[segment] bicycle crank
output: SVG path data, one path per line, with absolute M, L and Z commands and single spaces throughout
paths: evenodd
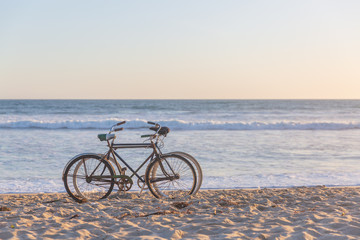
M 125 175 L 117 175 L 113 177 L 115 178 L 119 178 L 119 180 L 114 182 L 117 184 L 120 191 L 125 191 L 123 192 L 130 190 L 133 184 L 133 181 L 129 176 Z

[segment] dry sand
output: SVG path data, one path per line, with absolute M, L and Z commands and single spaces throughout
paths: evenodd
M 77 203 L 65 194 L 0 194 L 0 239 L 142 239 L 327 239 L 360 239 L 360 188 L 351 187 L 337 188 L 315 187 L 300 187 L 302 188 L 247 190 L 223 190 L 201 191 L 194 197 L 181 201 L 177 201 L 166 199 L 156 199 L 148 193 L 143 194 L 139 199 L 135 193 L 119 194 L 114 192 L 109 198 L 96 202 Z

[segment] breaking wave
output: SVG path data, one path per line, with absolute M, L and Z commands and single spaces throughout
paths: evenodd
M 216 121 L 194 121 L 172 120 L 158 121 L 163 126 L 167 126 L 175 130 L 343 130 L 360 129 L 360 123 L 346 122 L 294 122 L 290 121 L 272 122 L 266 122 L 256 121 L 252 122 Z M 49 121 L 38 120 L 12 121 L 0 122 L 0 128 L 8 128 L 12 129 L 17 128 L 28 129 L 26 128 L 47 129 L 107 129 L 116 123 L 124 119 L 115 119 L 100 120 L 87 120 L 83 121 L 79 120 L 71 120 Z M 149 127 L 146 120 L 131 120 L 122 126 L 126 129 L 141 129 Z

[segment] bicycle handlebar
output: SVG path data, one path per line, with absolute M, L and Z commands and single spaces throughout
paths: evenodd
M 126 121 L 121 121 L 123 122 L 119 122 L 115 125 L 118 126 L 126 123 Z
M 123 130 L 123 128 L 117 128 L 115 127 L 126 123 L 126 121 L 121 121 L 123 122 L 119 122 L 115 124 L 110 128 L 109 133 Z
M 141 135 L 141 138 L 152 137 L 155 135 L 149 134 L 147 135 Z
M 121 131 L 125 128 L 115 128 L 113 131 L 117 132 L 115 131 Z
M 156 126 L 154 127 L 150 127 L 151 131 L 152 130 L 156 132 L 153 134 L 141 135 L 141 138 L 150 137 L 155 138 L 153 137 L 158 136 L 159 132 L 160 128 L 161 130 L 161 125 L 157 123 L 150 121 L 149 121 L 146 123 Z M 125 128 L 117 128 L 115 127 L 126 123 L 126 121 L 122 121 L 115 124 L 110 128 L 109 133 L 114 132 L 120 131 L 124 129 Z
M 151 125 L 153 125 L 156 127 L 151 127 L 148 129 L 155 131 L 155 133 L 153 134 L 141 135 L 141 138 L 145 138 L 147 137 L 153 139 L 158 136 L 158 133 L 161 128 L 161 125 L 155 122 L 149 121 L 147 123 Z
M 161 125 L 158 123 L 150 121 L 147 122 L 147 123 L 155 126 L 156 128 L 160 129 Z M 154 129 L 151 129 L 152 127 L 149 128 L 152 130 Z

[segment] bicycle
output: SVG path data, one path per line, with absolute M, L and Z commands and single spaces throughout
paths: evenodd
M 107 134 L 98 134 L 99 141 L 106 141 L 108 148 L 106 154 L 86 153 L 77 155 L 68 162 L 64 169 L 62 177 L 66 191 L 75 201 L 80 202 L 86 200 L 90 201 L 107 198 L 111 193 L 115 185 L 123 192 L 129 191 L 133 185 L 133 176 L 137 177 L 137 182 L 140 188 L 140 195 L 146 188 L 157 198 L 167 197 L 173 199 L 196 194 L 202 183 L 202 171 L 200 166 L 196 159 L 187 153 L 181 152 L 174 152 L 163 154 L 160 149 L 159 142 L 163 142 L 164 139 L 171 130 L 166 127 L 161 127 L 159 123 L 147 122 L 155 127 L 149 127 L 156 133 L 140 136 L 147 139 L 150 143 L 114 143 L 116 136 L 114 132 L 124 130 L 119 126 L 127 122 L 123 121 L 112 126 Z M 115 150 L 123 148 L 151 148 L 152 152 L 135 171 Z M 149 161 L 144 176 L 139 176 L 138 172 Z M 128 168 L 133 173 L 129 176 L 125 174 Z M 118 160 L 123 163 L 126 167 L 122 167 Z

